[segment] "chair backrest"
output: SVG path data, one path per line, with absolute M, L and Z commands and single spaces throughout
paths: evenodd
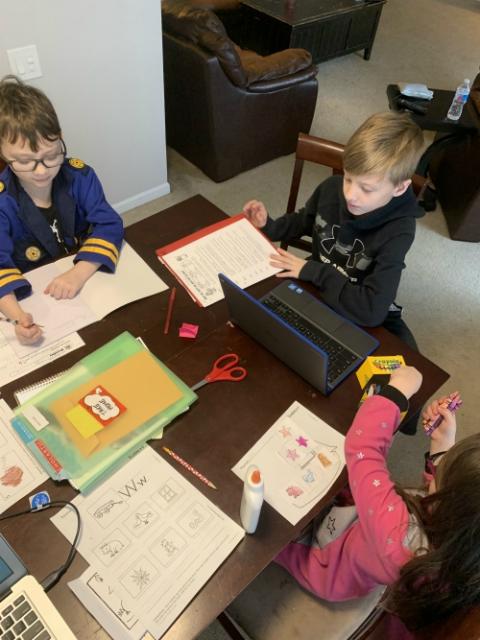
M 295 213 L 302 173 L 305 161 L 313 162 L 331 168 L 333 175 L 343 175 L 343 161 L 344 145 L 325 139 L 301 133 L 298 137 L 296 152 L 294 169 L 291 184 L 287 207 L 287 213 Z M 412 187 L 418 199 L 422 194 L 427 184 L 426 178 L 416 174 L 412 178 Z M 289 242 L 281 242 L 282 248 L 287 249 L 288 246 L 293 246 L 306 251 L 311 251 L 311 242 L 302 239 Z

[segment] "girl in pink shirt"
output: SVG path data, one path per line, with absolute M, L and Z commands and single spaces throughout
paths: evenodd
M 387 609 L 399 616 L 410 630 L 416 629 L 447 616 L 456 610 L 480 602 L 480 434 L 473 435 L 455 445 L 456 422 L 452 413 L 440 406 L 440 401 L 433 401 L 423 414 L 427 418 L 441 416 L 443 420 L 430 436 L 430 451 L 425 455 L 428 492 L 407 493 L 396 486 L 390 477 L 386 464 L 386 457 L 400 419 L 400 413 L 408 408 L 408 399 L 420 388 L 422 376 L 414 367 L 403 367 L 392 373 L 389 385 L 383 388 L 379 395 L 368 398 L 359 409 L 346 437 L 345 449 L 349 483 L 354 505 L 332 508 L 312 537 L 291 543 L 277 556 L 276 561 L 289 571 L 304 588 L 325 600 L 338 601 L 364 596 L 379 585 L 390 585 L 390 594 L 386 603 Z

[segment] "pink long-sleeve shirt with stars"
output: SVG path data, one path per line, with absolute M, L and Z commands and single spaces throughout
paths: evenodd
M 400 410 L 393 401 L 381 396 L 373 396 L 365 401 L 359 409 L 346 437 L 345 450 L 350 488 L 354 499 L 358 517 L 342 534 L 322 548 L 292 541 L 277 557 L 276 561 L 290 572 L 303 587 L 325 600 L 340 601 L 363 596 L 379 585 L 387 585 L 396 581 L 401 567 L 413 557 L 418 539 L 418 529 L 403 500 L 396 492 L 386 466 L 386 457 L 400 418 Z

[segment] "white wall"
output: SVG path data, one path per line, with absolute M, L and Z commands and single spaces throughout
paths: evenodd
M 45 91 L 57 110 L 69 154 L 81 158 L 94 167 L 102 182 L 108 199 L 119 213 L 170 192 L 167 176 L 163 86 L 163 73 L 160 0 L 0 0 L 0 77 L 11 73 L 6 50 L 33 44 L 37 45 L 43 77 L 29 82 Z

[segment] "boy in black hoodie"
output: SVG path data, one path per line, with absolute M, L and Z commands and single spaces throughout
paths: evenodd
M 404 265 L 404 258 L 414 240 L 416 221 L 424 213 L 417 203 L 411 187 L 411 180 L 423 147 L 423 135 L 421 129 L 405 114 L 387 112 L 373 115 L 360 126 L 347 143 L 343 156 L 344 176 L 332 176 L 320 184 L 300 212 L 285 215 L 276 220 L 270 218 L 263 203 L 253 200 L 245 204 L 244 213 L 256 227 L 261 229 L 272 241 L 291 240 L 307 235 L 312 236 L 313 248 L 311 259 L 305 260 L 280 248 L 271 258 L 271 264 L 284 270 L 277 277 L 292 277 L 311 282 L 319 289 L 323 301 L 345 317 L 361 325 L 372 326 L 383 325 L 417 351 L 415 339 L 401 317 L 401 308 L 394 302 Z

